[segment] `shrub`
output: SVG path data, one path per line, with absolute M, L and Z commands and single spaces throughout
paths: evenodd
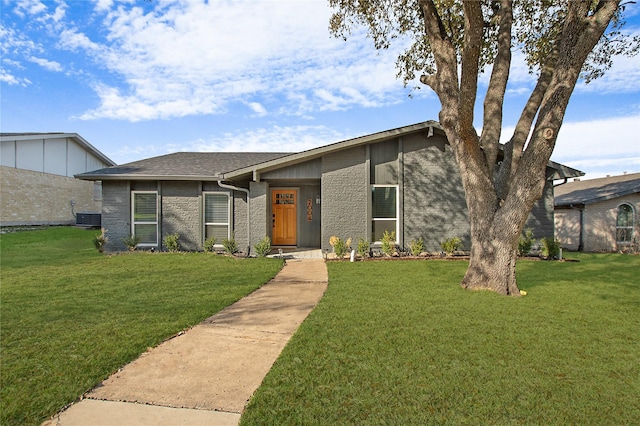
M 122 239 L 123 242 L 129 251 L 135 251 L 139 243 L 140 239 L 139 237 L 132 234 L 129 235 L 129 236 Z
M 453 237 L 444 241 L 440 244 L 442 250 L 449 255 L 456 251 L 460 248 L 461 244 L 461 239 L 457 237 Z
M 232 234 L 232 238 L 224 239 L 222 243 L 224 248 L 225 252 L 230 255 L 235 255 L 239 250 L 238 245 L 236 241 L 234 236 Z
M 205 252 L 208 253 L 214 252 L 215 250 L 214 246 L 215 246 L 217 239 L 216 241 L 216 237 L 211 237 L 207 239 L 206 239 L 203 246 Z
M 552 237 L 546 237 L 540 240 L 541 244 L 541 252 L 543 257 L 549 259 L 553 259 L 558 257 L 560 252 L 560 241 Z
M 265 257 L 270 253 L 271 249 L 271 241 L 269 237 L 265 236 L 264 238 L 257 243 L 254 247 L 258 256 L 261 257 Z
M 103 228 L 101 228 L 101 232 L 100 234 L 95 236 L 93 240 L 94 245 L 101 254 L 104 250 L 104 245 L 108 242 L 108 238 L 106 235 L 106 230 Z
M 523 234 L 520 238 L 518 244 L 518 255 L 523 256 L 527 255 L 530 252 L 534 242 L 534 238 L 533 231 L 530 227 L 524 230 Z
M 424 250 L 424 243 L 422 238 L 421 237 L 416 240 L 414 239 L 411 240 L 409 248 L 413 256 L 419 256 Z
M 370 248 L 370 242 L 361 238 L 360 238 L 357 245 L 357 252 L 360 257 L 364 258 L 368 256 Z
M 381 240 L 382 246 L 381 248 L 383 253 L 388 256 L 392 256 L 395 251 L 395 230 L 390 233 L 385 229 Z
M 178 240 L 179 240 L 180 236 L 178 233 L 174 233 L 176 234 L 172 234 L 166 235 L 163 239 L 163 243 L 169 252 L 178 252 L 180 248 Z
M 332 236 L 329 241 L 330 244 L 333 248 L 335 254 L 337 258 L 341 259 L 350 251 L 351 239 L 352 238 L 348 238 L 345 242 L 336 236 Z

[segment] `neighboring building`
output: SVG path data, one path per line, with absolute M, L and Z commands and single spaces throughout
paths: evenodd
M 0 226 L 60 224 L 74 224 L 76 212 L 101 212 L 101 185 L 99 181 L 89 182 L 73 178 L 77 174 L 116 165 L 112 161 L 76 133 L 0 133 Z
M 200 250 L 208 237 L 215 236 L 218 244 L 232 235 L 244 250 L 268 235 L 273 245 L 329 249 L 329 237 L 353 238 L 354 246 L 360 238 L 377 243 L 385 230 L 395 231 L 398 245 L 405 247 L 413 239 L 422 237 L 427 250 L 439 250 L 441 240 L 458 236 L 469 248 L 469 227 L 466 203 L 457 165 L 442 128 L 437 122 L 430 121 L 344 141 L 294 154 L 272 153 L 177 153 L 77 175 L 81 179 L 103 181 L 103 225 L 109 238 L 107 250 L 125 250 L 122 239 L 133 233 L 141 238 L 140 246 L 161 249 L 163 235 L 180 233 L 180 244 L 184 250 Z M 547 171 L 547 182 L 543 196 L 535 206 L 527 226 L 534 228 L 538 237 L 554 235 L 553 204 L 553 180 L 581 176 L 581 172 L 550 162 Z
M 640 173 L 571 182 L 555 187 L 555 215 L 556 235 L 566 249 L 592 252 L 609 252 L 626 250 L 635 239 L 636 245 L 640 240 Z

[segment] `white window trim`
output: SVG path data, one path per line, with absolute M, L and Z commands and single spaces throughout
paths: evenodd
M 634 234 L 636 222 L 636 213 L 635 208 L 633 204 L 628 202 L 621 202 L 616 208 L 616 225 L 615 229 L 616 243 L 624 245 L 632 243 L 634 238 L 635 238 Z M 631 226 L 618 226 L 618 220 L 620 207 L 624 205 L 631 207 L 631 217 L 632 221 Z M 621 229 L 631 229 L 631 241 L 619 241 L 618 238 L 619 233 L 618 230 Z
M 135 236 L 135 225 L 146 225 L 155 224 L 156 228 L 156 243 L 140 243 L 136 246 L 143 247 L 155 247 L 159 245 L 159 237 L 158 233 L 159 231 L 158 220 L 159 216 L 158 199 L 158 191 L 143 191 L 135 190 L 131 192 L 131 234 Z M 155 222 L 151 222 L 147 221 L 143 222 L 137 222 L 134 220 L 135 212 L 135 194 L 156 194 L 156 218 Z
M 230 193 L 226 192 L 218 191 L 204 191 L 202 199 L 202 213 L 203 229 L 202 233 L 203 239 L 203 245 L 207 238 L 206 235 L 206 227 L 210 225 L 211 226 L 217 226 L 226 225 L 228 230 L 227 235 L 227 239 L 231 238 L 232 218 L 232 213 L 231 198 Z M 227 197 L 228 222 L 206 222 L 206 201 L 205 199 L 207 195 L 223 195 Z M 222 241 L 216 241 L 216 244 L 213 245 L 217 247 L 222 247 L 223 245 Z
M 392 220 L 392 218 L 377 218 L 373 217 L 373 199 L 372 193 L 373 188 L 383 188 L 392 187 L 396 189 L 396 215 L 395 219 L 396 223 L 395 236 L 396 237 L 394 243 L 398 245 L 399 237 L 399 230 L 400 226 L 399 213 L 399 203 L 400 199 L 399 194 L 399 184 L 372 184 L 371 189 L 369 195 L 370 199 L 371 211 L 372 215 L 371 220 L 373 222 L 377 220 Z M 372 242 L 374 244 L 381 244 L 381 240 L 377 240 Z M 373 233 L 370 226 L 371 234 L 373 239 Z

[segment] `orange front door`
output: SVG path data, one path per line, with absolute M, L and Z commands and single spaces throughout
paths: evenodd
M 296 190 L 272 190 L 272 245 L 296 245 L 297 241 L 296 236 L 296 230 L 297 226 L 296 219 L 296 207 L 297 203 L 296 196 Z

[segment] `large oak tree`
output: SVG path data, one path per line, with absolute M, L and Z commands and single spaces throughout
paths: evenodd
M 397 60 L 398 74 L 407 83 L 417 79 L 436 93 L 441 103 L 439 119 L 451 146 L 461 173 L 469 215 L 471 235 L 471 254 L 469 266 L 461 284 L 467 289 L 486 289 L 509 295 L 520 295 L 515 274 L 518 241 L 527 218 L 535 202 L 541 197 L 546 178 L 545 174 L 570 97 L 580 77 L 589 80 L 600 76 L 611 66 L 611 56 L 618 54 L 632 55 L 638 52 L 639 39 L 626 36 L 620 31 L 625 5 L 619 1 L 535 0 L 464 1 L 458 0 L 329 0 L 333 13 L 330 24 L 332 35 L 347 38 L 353 28 L 364 26 L 377 49 L 385 49 L 395 42 L 411 42 Z M 509 140 L 501 149 L 500 141 L 503 122 L 503 106 L 513 55 L 517 48 L 528 64 L 535 84 Z M 490 67 L 490 77 L 484 100 L 480 134 L 474 126 L 479 76 Z

